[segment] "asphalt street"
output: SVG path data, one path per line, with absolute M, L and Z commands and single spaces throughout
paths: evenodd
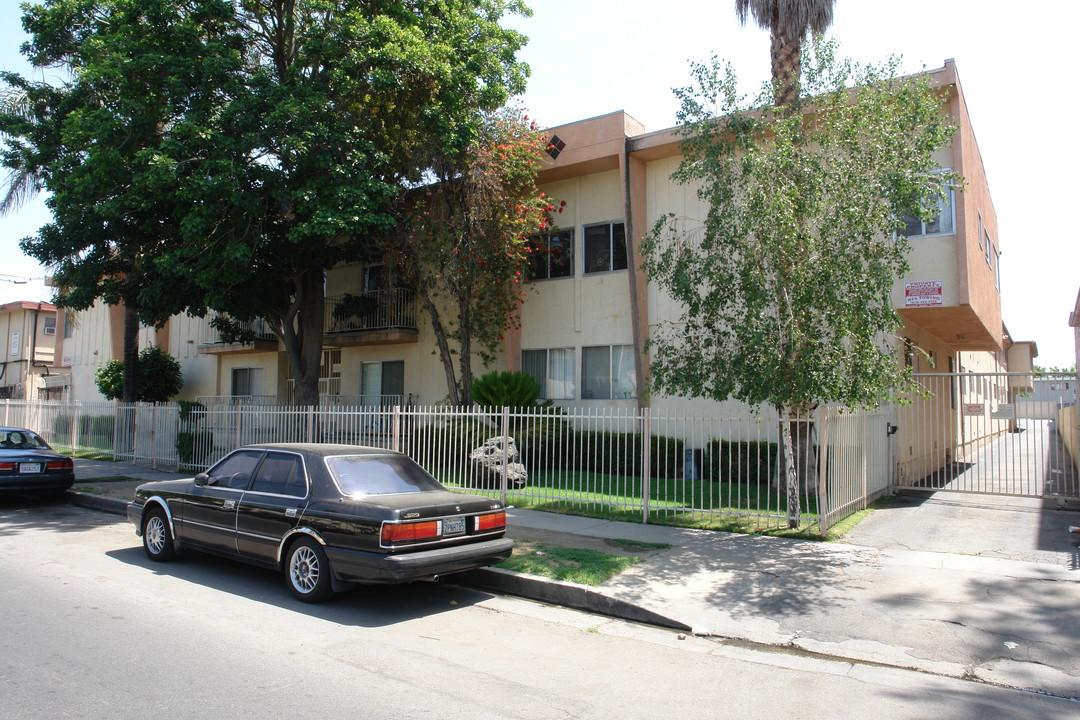
M 761 649 L 716 638 L 680 637 L 679 633 L 448 585 L 429 585 L 359 589 L 318 607 L 293 602 L 277 574 L 195 554 L 169 565 L 147 561 L 129 525 L 116 517 L 81 508 L 30 501 L 0 500 L 0 605 L 6 620 L 0 638 L 0 671 L 4 716 L 24 718 L 264 717 L 455 718 L 700 718 L 938 718 L 943 719 L 1080 717 L 1080 705 L 1064 700 L 930 674 Z

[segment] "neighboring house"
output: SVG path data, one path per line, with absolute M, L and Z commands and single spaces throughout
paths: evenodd
M 642 399 L 639 393 L 649 364 L 639 351 L 653 326 L 677 318 L 678 308 L 635 267 L 640 240 L 663 213 L 702 218 L 705 212 L 693 189 L 670 180 L 680 161 L 680 137 L 676 128 L 647 133 L 640 123 L 621 111 L 550 129 L 548 156 L 538 179 L 542 191 L 566 203 L 555 231 L 539 241 L 519 327 L 505 333 L 500 369 L 525 370 L 540 380 L 544 397 L 563 405 L 588 409 L 633 409 L 646 404 L 659 411 L 744 411 L 740 405 L 660 396 Z M 959 171 L 967 180 L 931 222 L 910 222 L 911 272 L 893 287 L 893 300 L 904 322 L 897 358 L 919 372 L 1002 371 L 1019 362 L 1031 344 L 1012 344 L 1002 325 L 997 218 L 954 62 L 928 73 L 948 99 L 945 109 L 959 126 L 952 145 L 939 153 L 939 166 Z M 435 404 L 446 398 L 445 382 L 429 322 L 409 289 L 397 284 L 388 266 L 355 264 L 328 271 L 321 395 L 323 404 Z M 141 343 L 155 342 L 179 359 L 186 379 L 182 398 L 207 402 L 288 403 L 291 385 L 285 351 L 261 323 L 252 323 L 253 342 L 232 343 L 211 328 L 208 320 L 177 315 L 160 331 L 144 331 Z M 122 323 L 119 311 L 97 308 L 81 314 L 77 327 L 63 339 L 63 366 L 71 369 L 75 398 L 94 399 L 93 371 L 109 357 L 119 357 Z M 915 423 L 902 423 L 897 448 L 910 455 L 920 443 L 905 435 L 916 432 Z M 1022 390 L 1005 383 L 979 391 L 1001 403 Z
M 57 372 L 53 367 L 57 322 L 56 308 L 51 304 L 42 302 L 15 301 L 0 306 L 0 331 L 4 346 L 0 359 L 0 399 L 30 399 L 62 398 L 68 385 L 67 376 Z
M 1080 291 L 1078 291 L 1077 298 L 1075 302 L 1074 307 L 1069 316 L 1069 324 L 1073 329 L 1074 338 L 1075 358 L 1074 370 L 1080 371 Z

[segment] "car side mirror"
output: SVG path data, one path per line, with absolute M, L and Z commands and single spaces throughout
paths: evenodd
M 209 483 L 210 477 L 207 473 L 201 472 L 194 477 L 194 481 L 197 486 L 205 486 Z

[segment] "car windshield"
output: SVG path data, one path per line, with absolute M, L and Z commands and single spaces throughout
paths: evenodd
M 26 450 L 51 449 L 47 443 L 34 433 L 23 430 L 2 430 L 0 433 L 0 449 L 13 449 Z
M 409 457 L 387 455 L 383 456 L 372 456 L 352 455 L 327 457 L 326 462 L 342 492 L 347 495 L 374 495 L 414 493 L 445 489 L 441 484 Z

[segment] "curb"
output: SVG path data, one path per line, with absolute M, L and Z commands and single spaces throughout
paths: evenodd
M 607 596 L 584 585 L 562 582 L 538 576 L 518 573 L 498 568 L 486 567 L 459 574 L 451 584 L 459 584 L 619 619 L 683 631 L 691 631 L 690 626 L 613 597 Z M 63 499 L 70 504 L 126 517 L 127 500 L 101 496 L 90 493 L 70 490 Z
M 518 573 L 494 567 L 487 567 L 461 573 L 459 577 L 461 584 L 502 593 L 624 620 L 690 632 L 691 626 L 596 591 L 588 586 L 558 581 L 533 575 Z
M 63 498 L 65 502 L 74 505 L 118 515 L 126 516 L 127 501 L 109 497 L 100 496 L 89 493 L 69 490 Z

